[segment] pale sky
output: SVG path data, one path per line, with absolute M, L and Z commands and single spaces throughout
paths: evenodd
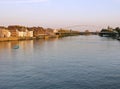
M 90 26 L 105 27 L 109 25 L 109 26 L 113 27 L 120 26 L 120 18 L 119 20 L 120 14 L 120 0 L 0 0 L 0 25 L 8 26 L 9 25 L 14 25 L 19 24 L 17 25 L 34 26 L 39 26 L 55 28 L 69 27 L 70 26 L 78 25 L 82 26 L 82 25 L 86 26 Z M 77 30 L 80 28 L 76 28 Z

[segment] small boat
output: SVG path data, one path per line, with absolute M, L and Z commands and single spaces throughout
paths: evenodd
M 15 49 L 19 49 L 19 47 L 20 46 L 16 45 L 12 48 Z

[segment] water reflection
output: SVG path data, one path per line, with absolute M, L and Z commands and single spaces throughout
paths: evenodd
M 14 41 L 4 42 L 0 42 L 0 53 L 6 53 L 7 51 L 8 54 L 13 56 L 14 55 L 19 54 L 19 52 L 23 54 L 23 55 L 26 54 L 33 54 L 34 53 L 34 49 L 39 49 L 39 50 L 47 48 L 45 46 L 51 43 L 51 42 L 55 42 L 59 39 L 57 38 L 53 38 L 55 39 L 48 39 L 46 40 L 42 39 L 38 40 L 34 40 L 20 41 Z M 15 46 L 19 46 L 19 49 L 14 49 Z

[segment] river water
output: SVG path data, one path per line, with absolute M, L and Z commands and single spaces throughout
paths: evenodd
M 0 42 L 0 89 L 120 89 L 120 41 L 115 40 L 110 38 L 106 38 L 97 36 L 72 36 L 74 37 L 69 37 L 57 39 L 41 40 L 19 41 L 4 42 Z M 13 49 L 14 45 L 19 45 L 19 49 Z

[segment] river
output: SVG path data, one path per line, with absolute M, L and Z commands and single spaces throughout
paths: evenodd
M 3 42 L 0 42 L 0 89 L 120 89 L 120 41 L 115 40 L 110 38 L 106 38 L 97 36 L 75 36 L 71 37 L 67 37 L 58 39 L 40 40 L 20 41 Z M 19 45 L 19 49 L 13 49 L 14 45 Z

